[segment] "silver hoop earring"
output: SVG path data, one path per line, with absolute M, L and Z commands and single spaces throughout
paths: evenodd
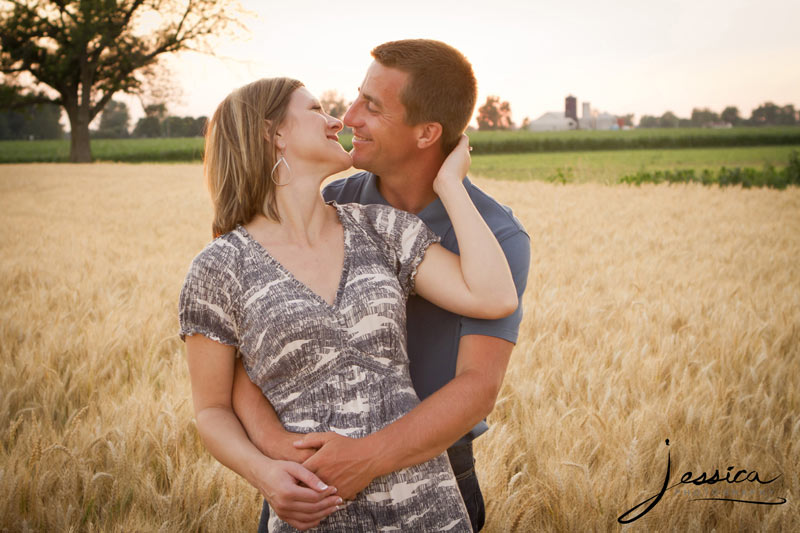
M 291 182 L 292 177 L 290 168 L 287 161 L 282 154 L 273 167 L 271 173 L 271 179 L 275 185 L 280 186 L 284 186 Z M 275 172 L 278 167 L 282 163 L 285 165 L 290 175 L 289 180 L 284 183 L 278 183 L 275 179 Z

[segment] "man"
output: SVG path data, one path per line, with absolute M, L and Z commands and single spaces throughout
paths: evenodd
M 489 428 L 483 420 L 492 411 L 516 338 L 522 315 L 521 301 L 527 278 L 530 250 L 529 236 L 508 208 L 497 203 L 465 178 L 464 186 L 506 254 L 518 292 L 520 307 L 509 317 L 495 321 L 477 320 L 454 315 L 414 295 L 408 299 L 408 350 L 412 381 L 422 402 L 408 414 L 365 439 L 352 439 L 331 433 L 300 435 L 285 431 L 259 389 L 250 382 L 240 362 L 237 366 L 232 405 L 254 444 L 270 458 L 298 462 L 328 485 L 314 502 L 292 500 L 290 493 L 272 495 L 274 511 L 310 528 L 337 508 L 331 505 L 333 486 L 344 499 L 351 498 L 378 476 L 425 461 L 446 449 L 475 531 L 480 531 L 484 521 L 484 505 L 474 468 L 472 440 Z M 328 185 L 322 193 L 327 201 L 387 204 L 418 215 L 442 240 L 441 245 L 457 253 L 458 249 L 453 228 L 431 184 L 447 154 L 452 150 L 471 118 L 477 95 L 476 81 L 471 66 L 461 53 L 440 41 L 406 40 L 386 43 L 372 50 L 373 59 L 356 99 L 344 116 L 344 123 L 353 129 L 353 165 L 366 171 Z M 260 529 L 266 531 L 268 508 L 265 502 Z

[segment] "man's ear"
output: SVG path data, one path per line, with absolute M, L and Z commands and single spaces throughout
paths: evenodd
M 440 123 L 436 122 L 428 122 L 426 123 L 422 123 L 416 126 L 417 130 L 417 148 L 424 149 L 431 147 L 441 138 L 442 132 L 442 127 Z

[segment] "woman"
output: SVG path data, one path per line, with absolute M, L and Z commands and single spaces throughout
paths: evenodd
M 205 172 L 214 205 L 213 240 L 193 261 L 180 297 L 181 336 L 186 342 L 198 430 L 212 454 L 259 489 L 269 499 L 270 487 L 297 473 L 295 464 L 267 459 L 251 444 L 231 407 L 234 356 L 241 355 L 250 379 L 261 388 L 287 429 L 297 432 L 334 431 L 354 438 L 370 434 L 411 410 L 419 401 L 411 385 L 405 348 L 405 301 L 412 290 L 448 311 L 479 318 L 497 318 L 510 314 L 517 306 L 516 292 L 503 252 L 475 209 L 461 183 L 469 164 L 466 137 L 445 161 L 433 185 L 447 210 L 460 243 L 460 258 L 436 244 L 437 238 L 417 217 L 387 206 L 325 203 L 319 191 L 323 178 L 350 167 L 352 160 L 337 141 L 343 123 L 323 112 L 318 101 L 295 79 L 263 79 L 236 90 L 221 103 L 209 124 L 206 142 Z M 446 455 L 374 480 L 355 500 L 344 505 L 320 524 L 325 530 L 432 530 L 470 531 L 470 523 Z M 293 531 L 292 521 L 282 522 L 273 514 L 270 531 Z

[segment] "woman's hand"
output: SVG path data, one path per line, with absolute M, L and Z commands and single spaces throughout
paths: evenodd
M 290 461 L 273 461 L 264 457 L 264 461 L 260 461 L 254 466 L 252 480 L 279 518 L 300 530 L 305 530 L 316 526 L 325 518 L 338 509 L 343 500 L 336 493 L 336 489 L 323 483 L 317 476 L 301 465 Z
M 433 188 L 437 195 L 442 196 L 440 190 L 445 185 L 455 183 L 460 184 L 469 169 L 471 160 L 470 155 L 469 139 L 466 134 L 462 134 L 461 138 L 456 146 L 444 161 L 433 183 Z
M 518 297 L 515 284 L 505 255 L 499 243 L 475 206 L 462 182 L 469 167 L 470 159 L 467 135 L 463 135 L 458 144 L 444 161 L 433 184 L 434 190 L 446 210 L 455 231 L 460 254 L 455 254 L 435 243 L 428 248 L 417 270 L 415 292 L 437 306 L 457 314 L 480 319 L 498 319 L 508 316 L 518 308 Z

